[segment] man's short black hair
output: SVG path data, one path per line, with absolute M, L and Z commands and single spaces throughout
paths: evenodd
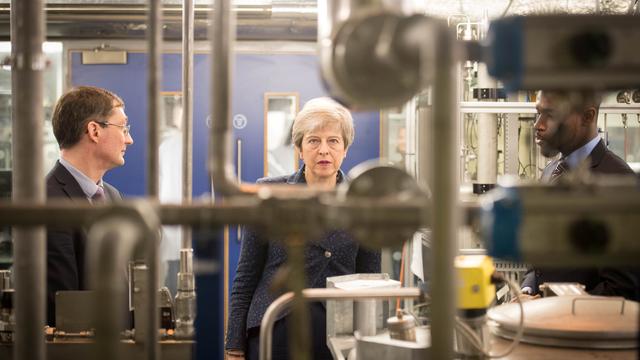
M 556 104 L 566 104 L 570 106 L 569 110 L 576 112 L 581 112 L 593 106 L 596 110 L 596 117 L 602 100 L 602 95 L 599 91 L 591 90 L 575 90 L 571 91 L 557 90 L 540 90 L 539 96 L 541 93 L 550 98 L 553 99 Z

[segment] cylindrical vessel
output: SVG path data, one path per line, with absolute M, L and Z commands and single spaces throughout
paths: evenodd
M 481 113 L 477 115 L 478 117 L 478 130 L 477 132 L 478 140 L 477 184 L 484 185 L 492 185 L 496 183 L 497 175 L 497 131 L 498 123 L 497 114 L 485 113 Z M 478 88 L 483 89 L 497 89 L 496 81 L 491 78 L 488 74 L 486 65 L 483 63 L 478 63 Z M 495 98 L 490 98 L 489 101 L 495 101 Z
M 398 311 L 397 316 L 392 317 L 387 320 L 388 327 L 390 336 L 393 339 L 407 341 L 416 341 L 415 318 L 409 315 L 402 315 L 401 311 Z
M 376 325 L 377 321 L 376 312 L 376 299 L 372 300 L 363 300 L 355 302 L 356 326 L 356 330 L 363 336 L 371 336 L 376 335 Z

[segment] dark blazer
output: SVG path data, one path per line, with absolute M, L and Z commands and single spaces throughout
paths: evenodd
M 535 293 L 539 293 L 539 285 L 546 282 L 577 282 L 586 285 L 586 291 L 593 295 L 622 296 L 628 299 L 639 300 L 637 271 L 621 268 L 601 268 L 567 269 L 536 268 L 528 271 L 525 276 L 522 287 L 530 287 Z M 606 148 L 602 139 L 590 154 L 591 172 L 603 174 L 635 174 L 625 161 Z M 555 160 L 545 167 L 541 180 L 545 181 L 549 179 L 551 173 L 559 160 Z
M 242 236 L 241 252 L 232 288 L 225 349 L 246 349 L 247 332 L 251 329 L 259 327 L 267 307 L 279 296 L 271 292 L 270 286 L 278 269 L 287 261 L 286 250 L 281 246 L 272 242 L 267 242 L 262 235 L 245 227 Z M 381 264 L 380 253 L 363 248 L 345 231 L 328 231 L 322 239 L 309 243 L 305 252 L 305 269 L 307 288 L 325 288 L 327 277 L 357 273 L 379 273 Z M 287 176 L 259 179 L 257 183 L 272 183 L 305 184 L 304 165 L 297 173 Z M 340 171 L 338 175 L 338 182 L 342 181 L 344 174 Z M 287 315 L 287 311 L 279 315 L 279 320 Z
M 86 229 L 78 228 L 74 229 L 48 227 L 47 232 L 47 323 L 55 327 L 55 295 L 57 291 L 68 290 L 85 290 L 85 267 Z M 88 203 L 89 201 L 79 184 L 68 170 L 57 161 L 53 168 L 46 177 L 47 199 L 68 199 L 76 203 Z M 120 192 L 114 187 L 103 181 L 106 198 L 112 201 L 116 201 L 122 198 Z

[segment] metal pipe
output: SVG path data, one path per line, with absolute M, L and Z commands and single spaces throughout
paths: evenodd
M 21 203 L 42 204 L 45 199 L 42 138 L 44 114 L 43 107 L 43 73 L 46 63 L 42 48 L 45 31 L 43 0 L 12 0 L 11 5 L 12 75 L 12 115 L 13 137 L 12 141 L 13 155 L 13 204 Z M 40 226 L 13 228 L 15 285 L 16 293 L 15 305 L 16 309 L 15 359 L 45 359 L 45 346 L 43 330 L 45 323 L 46 257 L 46 237 L 44 228 Z
M 149 61 L 148 84 L 148 129 L 147 160 L 147 190 L 149 198 L 153 200 L 159 200 L 159 124 L 163 123 L 163 112 L 161 106 L 161 98 L 160 94 L 162 83 L 162 5 L 161 0 L 149 0 L 148 27 L 148 53 Z M 158 359 L 160 351 L 158 340 L 159 316 L 156 305 L 157 301 L 156 291 L 159 281 L 158 263 L 159 259 L 158 244 L 151 241 L 146 252 L 146 260 L 149 267 L 149 289 L 154 291 L 149 296 L 149 306 L 147 310 L 148 327 L 144 330 L 147 332 L 147 347 L 146 358 L 150 360 Z
M 498 119 L 497 114 L 485 113 L 481 113 L 477 115 L 477 147 L 478 151 L 477 156 L 477 176 L 476 183 L 480 185 L 496 185 L 498 172 L 497 166 L 498 160 Z M 484 88 L 495 89 L 498 87 L 496 81 L 490 77 L 485 63 L 478 63 L 478 81 L 477 88 Z M 486 101 L 482 99 L 478 101 Z
M 303 289 L 302 296 L 308 301 L 315 300 L 315 301 L 335 299 L 342 300 L 374 299 L 413 298 L 420 298 L 422 294 L 419 288 L 379 289 L 371 289 L 347 291 L 339 289 L 317 288 L 311 289 Z M 272 302 L 266 311 L 263 317 L 260 328 L 259 358 L 262 360 L 270 360 L 272 353 L 272 344 L 273 326 L 278 315 L 290 304 L 294 297 L 294 292 L 289 292 L 282 295 Z
M 46 4 L 46 18 L 49 30 L 48 39 L 92 39 L 98 37 L 102 39 L 144 39 L 147 10 L 143 0 L 136 4 L 113 3 L 109 4 L 101 3 Z M 316 2 L 275 3 L 261 2 L 260 4 L 235 4 L 233 10 L 237 15 L 239 21 L 237 31 L 238 38 L 244 40 L 273 40 L 316 41 Z M 182 5 L 177 3 L 171 4 L 164 3 L 163 7 L 164 23 L 164 38 L 179 41 L 182 35 Z M 207 40 L 207 30 L 210 26 L 207 15 L 211 10 L 210 4 L 195 4 L 195 12 L 194 35 L 196 40 Z M 9 4 L 1 3 L 0 8 L 0 39 L 9 39 L 8 27 L 9 21 Z M 82 28 L 83 32 L 78 32 L 77 28 Z
M 236 160 L 237 179 L 238 183 L 242 183 L 242 140 L 237 138 L 236 143 L 236 154 L 237 162 Z
M 192 142 L 193 144 L 193 99 L 192 95 L 193 91 L 194 41 L 194 5 L 193 0 L 184 0 L 183 7 L 182 67 L 182 84 L 183 124 L 182 129 L 183 133 L 182 172 L 182 180 L 183 204 L 187 204 L 191 203 L 192 197 L 192 179 L 193 157 Z M 182 229 L 182 241 L 181 248 L 192 248 L 191 233 L 191 227 L 185 225 Z
M 25 226 L 44 225 L 75 226 L 84 226 L 104 215 L 112 206 L 95 206 L 59 201 L 53 201 L 49 203 L 40 205 L 28 204 L 12 205 L 7 202 L 0 202 L 0 226 L 11 225 Z M 180 225 L 199 226 L 233 224 L 240 222 L 250 224 L 257 224 L 264 215 L 259 214 L 260 209 L 256 207 L 257 202 L 242 202 L 234 201 L 229 203 L 213 206 L 209 203 L 201 203 L 185 205 L 168 204 L 157 206 L 156 210 L 165 225 Z M 140 201 L 123 201 L 115 206 L 126 208 L 133 206 Z
M 222 195 L 236 195 L 242 193 L 234 177 L 232 162 L 232 149 L 231 145 L 232 131 L 230 126 L 231 118 L 231 96 L 232 52 L 234 40 L 235 16 L 232 12 L 231 0 L 215 0 L 212 25 L 212 45 L 214 60 L 212 64 L 212 124 L 210 133 L 209 154 L 209 169 L 215 191 Z
M 128 260 L 133 256 L 135 248 L 140 244 L 144 245 L 149 277 L 147 292 L 148 303 L 142 315 L 147 319 L 145 328 L 135 330 L 144 332 L 145 359 L 159 359 L 158 329 L 159 325 L 157 302 L 158 283 L 157 279 L 159 259 L 158 242 L 159 221 L 152 207 L 145 203 L 139 202 L 136 207 L 114 207 L 95 224 L 91 228 L 88 235 L 87 264 L 95 264 L 96 272 L 88 274 L 96 291 L 93 313 L 97 314 L 96 331 L 96 358 L 107 359 L 118 359 L 120 324 L 120 315 L 124 313 L 124 304 L 118 300 L 124 298 L 124 286 L 122 275 Z
M 87 254 L 93 271 L 88 274 L 91 279 L 91 286 L 95 291 L 95 297 L 93 301 L 96 332 L 95 351 L 94 355 L 96 359 L 122 359 L 121 349 L 118 345 L 120 340 L 119 331 L 124 328 L 121 314 L 125 313 L 120 300 L 126 296 L 126 287 L 122 279 L 122 271 L 126 266 L 129 257 L 133 252 L 138 240 L 142 235 L 138 225 L 127 217 L 120 216 L 108 218 L 92 226 L 88 236 L 88 250 Z M 150 343 L 145 343 L 146 347 Z
M 266 222 L 265 213 L 274 209 L 257 198 L 242 197 L 230 199 L 221 204 L 214 205 L 208 202 L 200 202 L 187 205 L 163 204 L 155 204 L 155 208 L 162 223 L 166 225 L 183 225 L 198 226 L 236 224 L 262 224 Z M 61 201 L 52 201 L 45 204 L 16 204 L 0 201 L 0 225 L 16 225 L 23 226 L 46 225 L 72 226 L 85 225 L 101 216 L 113 206 L 124 207 L 131 207 L 141 200 L 120 202 L 116 205 L 94 206 L 88 204 L 84 205 Z M 327 214 L 322 218 L 325 223 L 342 226 L 371 224 L 400 226 L 415 223 L 421 212 L 421 204 L 417 201 L 400 204 L 396 201 L 358 201 L 348 204 L 322 203 L 327 208 L 316 213 Z M 605 206 L 601 210 L 633 212 L 640 213 L 640 207 L 636 196 L 628 196 L 624 201 L 616 198 L 609 204 L 598 203 L 597 206 Z M 465 220 L 468 225 L 480 220 L 480 205 L 474 201 L 460 203 L 466 214 Z M 584 200 L 580 205 L 582 211 L 590 206 L 595 206 L 593 201 Z M 562 211 L 570 211 L 571 207 L 562 207 Z M 562 206 L 560 198 L 556 206 Z M 426 219 L 422 219 L 425 225 L 429 224 Z
M 437 211 L 431 211 L 433 264 L 431 293 L 435 295 L 432 298 L 432 339 L 431 356 L 436 359 L 453 359 L 454 324 L 456 295 L 454 290 L 455 278 L 453 268 L 453 260 L 457 245 L 458 217 L 458 198 L 459 186 L 457 152 L 458 146 L 455 117 L 455 85 L 452 79 L 456 79 L 453 45 L 455 41 L 454 34 L 443 24 L 434 27 L 436 34 L 436 50 L 435 65 L 433 133 L 438 135 L 433 137 L 433 147 L 430 152 L 434 170 L 433 177 L 432 205 Z
M 162 60 L 161 55 L 162 39 L 161 0 L 149 0 L 147 36 L 148 44 L 148 84 L 147 82 L 148 112 L 147 169 L 147 192 L 149 197 L 158 200 L 159 190 L 159 124 L 162 124 L 163 114 L 161 106 L 161 98 L 160 94 L 162 82 Z
M 290 234 L 286 242 L 287 262 L 289 267 L 290 273 L 287 283 L 289 288 L 293 290 L 292 310 L 290 316 L 288 335 L 289 345 L 289 356 L 293 359 L 308 360 L 314 358 L 311 354 L 311 333 L 308 319 L 312 318 L 305 298 L 302 294 L 306 285 L 305 262 L 305 242 L 304 237 L 300 234 Z

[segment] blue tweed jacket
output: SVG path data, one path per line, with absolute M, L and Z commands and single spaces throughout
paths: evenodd
M 245 349 L 248 329 L 259 327 L 265 311 L 277 296 L 270 291 L 270 285 L 277 271 L 287 260 L 286 251 L 281 245 L 266 241 L 261 235 L 245 227 L 242 236 L 241 252 L 232 288 L 225 349 Z M 323 239 L 309 243 L 305 252 L 305 270 L 308 288 L 325 288 L 327 277 L 357 273 L 380 273 L 380 253 L 362 248 L 345 231 L 329 230 Z M 305 184 L 304 166 L 294 175 L 259 179 L 257 183 L 274 183 Z M 340 170 L 338 176 L 339 184 L 346 176 Z M 284 312 L 279 318 L 286 316 L 288 312 Z

